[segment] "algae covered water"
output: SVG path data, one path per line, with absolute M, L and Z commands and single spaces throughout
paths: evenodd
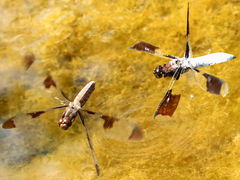
M 89 109 L 102 112 L 119 118 L 114 128 L 106 130 L 102 128 L 103 122 L 96 117 L 85 116 L 101 170 L 99 179 L 140 180 L 138 179 L 240 179 L 240 136 L 239 99 L 240 70 L 239 66 L 240 14 L 240 1 L 230 1 L 196 0 L 190 1 L 190 38 L 194 57 L 216 52 L 224 52 L 236 55 L 236 59 L 225 63 L 203 68 L 201 69 L 224 80 L 230 85 L 229 94 L 225 97 L 209 94 L 197 86 L 189 74 L 184 74 L 174 87 L 174 93 L 182 95 L 178 108 L 172 117 L 159 116 L 153 120 L 153 113 L 166 91 L 170 79 L 156 79 L 152 72 L 156 66 L 168 63 L 165 59 L 127 49 L 138 41 L 145 41 L 159 46 L 162 53 L 183 56 L 185 45 L 186 15 L 187 1 L 125 0 L 105 0 L 101 1 L 91 0 L 70 0 L 52 1 L 38 0 L 33 2 L 25 0 L 1 0 L 0 5 L 1 13 L 0 28 L 0 118 L 2 124 L 4 119 L 18 114 L 16 122 L 17 128 L 8 130 L 0 129 L 0 179 L 14 179 L 97 179 L 92 159 L 81 123 L 76 121 L 68 131 L 61 130 L 56 122 L 62 116 L 63 110 L 52 111 L 36 119 L 32 119 L 20 113 L 46 109 L 60 104 L 61 94 L 53 87 L 46 89 L 43 85 L 44 80 L 50 73 L 59 88 L 63 90 L 72 99 L 88 81 L 96 80 L 96 89 L 85 106 Z M 128 137 L 134 124 L 140 126 L 144 132 L 144 138 L 140 141 L 129 141 Z M 26 71 L 23 62 L 26 57 L 34 56 L 35 61 Z

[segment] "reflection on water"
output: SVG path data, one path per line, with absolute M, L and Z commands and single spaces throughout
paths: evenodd
M 132 1 L 128 0 L 108 1 L 76 1 L 72 0 L 62 1 L 46 1 L 40 0 L 32 2 L 24 0 L 15 1 L 3 0 L 0 4 L 1 14 L 0 29 L 0 85 L 0 120 L 25 112 L 40 110 L 59 105 L 59 101 L 55 97 L 61 98 L 60 94 L 53 88 L 45 89 L 42 83 L 49 72 L 59 87 L 73 99 L 80 89 L 90 80 L 96 81 L 96 89 L 86 105 L 90 109 L 117 116 L 120 120 L 112 130 L 103 130 L 102 126 L 103 122 L 97 118 L 86 115 L 86 120 L 102 172 L 101 179 L 239 179 L 239 159 L 240 133 L 238 85 L 240 82 L 239 77 L 238 58 L 226 63 L 204 68 L 204 70 L 225 80 L 230 85 L 229 94 L 224 98 L 206 93 L 192 82 L 186 75 L 176 83 L 174 92 L 182 94 L 179 105 L 173 117 L 162 117 L 152 118 L 154 110 L 163 96 L 169 81 L 168 79 L 156 79 L 152 72 L 157 65 L 166 63 L 164 59 L 141 53 L 128 50 L 129 46 L 143 40 L 161 47 L 161 51 L 178 56 L 182 56 L 184 45 L 186 6 L 186 2 L 174 1 Z M 17 128 L 9 130 L 0 129 L 0 179 L 97 179 L 91 156 L 81 124 L 77 120 L 67 132 L 58 128 L 57 121 L 62 114 L 62 110 L 56 110 L 36 119 L 30 119 L 26 116 L 19 115 L 16 122 Z M 238 43 L 240 39 L 239 28 L 240 21 L 239 4 L 235 1 L 226 1 L 216 2 L 212 0 L 190 1 L 190 21 L 191 33 L 190 37 L 194 56 L 198 56 L 215 52 L 225 52 L 233 54 L 239 57 L 239 48 Z M 140 141 L 127 141 L 131 129 L 136 123 L 144 129 L 144 139 Z M 34 62 L 26 72 L 22 59 L 28 54 L 34 54 L 35 58 Z

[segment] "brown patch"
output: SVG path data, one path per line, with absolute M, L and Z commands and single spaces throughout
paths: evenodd
M 12 117 L 8 119 L 2 124 L 2 128 L 7 129 L 15 128 L 16 126 L 14 122 L 14 120 L 15 116 L 13 117 Z
M 26 114 L 29 115 L 33 118 L 39 117 L 41 114 L 45 113 L 45 111 L 39 111 L 35 112 L 31 112 Z
M 96 170 L 97 176 L 100 176 L 100 169 L 98 164 L 95 164 L 95 168 Z
M 172 89 L 168 90 L 165 96 L 161 102 L 160 103 L 154 115 L 154 119 L 157 115 L 165 115 L 172 116 L 176 109 L 178 105 L 180 98 L 181 95 L 172 95 Z
M 26 70 L 28 70 L 35 60 L 36 60 L 34 55 L 32 54 L 27 54 L 23 57 L 23 61 L 25 69 Z
M 118 121 L 118 119 L 117 118 L 106 115 L 101 115 L 100 118 L 102 118 L 104 121 L 104 126 L 103 124 L 104 129 L 111 128 L 113 127 L 113 123 L 116 121 Z
M 129 48 L 134 49 L 139 51 L 142 51 L 154 54 L 156 49 L 158 49 L 160 48 L 146 42 L 140 41 L 142 42 L 140 42 L 136 44 L 132 47 Z
M 144 134 L 141 128 L 137 126 L 135 126 L 134 129 L 133 129 L 131 134 L 128 139 L 131 140 L 137 141 L 142 139 L 144 135 Z
M 47 89 L 50 88 L 52 86 L 54 86 L 56 89 L 56 84 L 54 80 L 53 80 L 51 75 L 48 75 L 44 81 L 43 83 L 46 89 L 47 87 Z
M 224 81 L 216 77 L 206 73 L 204 73 L 203 76 L 207 79 L 206 83 L 207 89 L 207 91 L 213 94 L 215 94 L 219 95 L 221 90 L 222 85 Z
M 60 57 L 59 56 L 59 61 L 62 62 L 69 62 L 73 59 L 72 58 L 71 54 L 66 54 L 64 55 Z

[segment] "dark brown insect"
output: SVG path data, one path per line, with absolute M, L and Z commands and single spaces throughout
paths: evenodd
M 113 127 L 114 122 L 118 121 L 118 119 L 114 117 L 103 114 L 98 112 L 92 111 L 85 109 L 83 109 L 83 107 L 95 89 L 95 82 L 91 81 L 83 87 L 83 88 L 78 94 L 72 102 L 67 98 L 65 94 L 61 91 L 63 96 L 69 101 L 69 105 L 63 105 L 40 111 L 26 113 L 26 115 L 30 116 L 34 118 L 38 117 L 44 113 L 57 109 L 64 108 L 66 108 L 64 112 L 58 122 L 59 127 L 63 129 L 63 130 L 67 130 L 72 124 L 75 120 L 78 115 L 85 130 L 88 142 L 89 147 L 90 147 L 93 158 L 94 161 L 97 174 L 98 175 L 100 174 L 100 170 L 95 153 L 87 128 L 85 124 L 84 115 L 83 117 L 82 112 L 85 112 L 91 115 L 95 115 L 104 120 L 103 128 L 105 129 Z M 137 126 L 135 126 L 132 133 L 129 138 L 131 140 L 139 140 L 143 137 L 143 133 L 141 129 Z M 16 126 L 14 120 L 16 116 L 14 116 L 4 121 L 3 125 L 2 123 L 2 128 L 7 129 L 15 128 Z M 49 81 L 53 81 L 52 78 L 46 78 L 51 80 Z
M 187 11 L 187 15 L 186 38 L 186 44 L 185 48 L 184 57 L 180 58 L 172 55 L 168 55 L 162 54 L 158 51 L 159 47 L 158 47 L 146 42 L 140 42 L 136 44 L 130 48 L 138 51 L 142 51 L 165 58 L 172 60 L 166 64 L 157 66 L 153 72 L 156 78 L 167 77 L 172 77 L 172 81 L 171 81 L 168 89 L 163 99 L 160 103 L 154 115 L 155 118 L 158 115 L 165 115 L 172 116 L 176 109 L 180 99 L 180 95 L 172 95 L 172 88 L 176 80 L 178 80 L 182 74 L 191 70 L 196 74 L 201 74 L 201 77 L 205 77 L 205 83 L 204 88 L 208 92 L 214 94 L 225 96 L 228 92 L 228 86 L 226 82 L 212 75 L 205 73 L 200 72 L 197 68 L 213 65 L 219 63 L 226 62 L 237 57 L 231 54 L 223 53 L 215 53 L 193 58 L 192 56 L 192 52 L 189 37 L 190 32 L 189 23 L 189 5 L 188 3 Z

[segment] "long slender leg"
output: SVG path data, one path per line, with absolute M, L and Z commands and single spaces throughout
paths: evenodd
M 99 177 L 100 173 L 100 170 L 98 162 L 96 156 L 91 140 L 89 135 L 88 130 L 85 124 L 84 118 L 80 112 L 78 110 L 78 114 L 80 118 L 82 124 L 85 129 L 86 134 L 88 142 L 88 144 L 90 148 L 91 152 L 95 165 L 96 172 Z
M 64 108 L 68 106 L 69 105 L 62 105 L 60 106 L 55 107 L 45 110 L 37 111 L 33 112 L 23 113 L 21 114 L 25 114 L 31 116 L 33 118 L 34 118 L 38 117 L 44 113 L 57 109 Z M 10 118 L 6 119 L 2 125 L 2 128 L 7 129 L 15 128 L 16 127 L 15 123 L 15 119 L 17 115 L 14 116 Z
M 27 113 L 25 114 L 32 116 L 30 117 L 35 118 L 39 116 L 44 113 L 57 109 L 64 108 L 65 108 L 69 105 L 62 105 L 60 106 L 54 107 L 46 110 L 33 112 Z

